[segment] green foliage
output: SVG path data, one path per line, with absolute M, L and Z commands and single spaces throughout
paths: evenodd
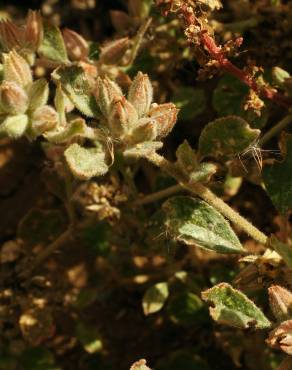
M 44 36 L 41 44 L 38 51 L 42 57 L 55 62 L 64 63 L 68 62 L 67 54 L 63 38 L 61 33 L 58 27 L 48 24 L 44 24 Z
M 202 293 L 202 299 L 215 306 L 210 308 L 210 313 L 213 319 L 219 323 L 245 329 L 252 327 L 252 328 L 263 329 L 268 328 L 272 325 L 259 308 L 241 292 L 231 287 L 230 284 L 222 283 Z
M 65 158 L 68 165 L 73 174 L 78 178 L 84 180 L 97 176 L 104 175 L 108 171 L 108 167 L 105 161 L 105 153 L 99 148 L 94 148 L 86 149 L 75 143 L 68 147 L 65 152 Z
M 198 115 L 202 113 L 206 108 L 206 98 L 203 90 L 199 89 L 195 89 L 191 87 L 182 87 L 177 90 L 173 96 L 172 100 L 179 109 L 180 109 L 179 118 L 183 120 L 190 120 L 194 118 Z
M 161 310 L 164 305 L 166 300 L 167 300 L 169 294 L 168 285 L 166 282 L 162 282 L 156 284 L 148 289 L 145 293 L 142 302 L 143 310 L 145 315 L 147 315 L 152 314 Z
M 283 160 L 279 162 L 280 161 L 274 161 L 273 165 L 268 165 L 264 167 L 263 176 L 267 191 L 273 203 L 282 214 L 285 214 L 288 210 L 292 208 L 292 170 L 291 172 L 292 164 L 292 135 L 285 135 L 283 139 L 283 151 L 282 149 Z
M 202 132 L 199 141 L 199 152 L 201 156 L 210 156 L 227 158 L 231 158 L 247 149 L 258 137 L 260 133 L 260 131 L 256 129 L 252 129 L 246 121 L 239 117 L 233 116 L 229 116 L 227 117 L 221 118 L 209 123 Z
M 229 224 L 220 213 L 203 201 L 194 198 L 183 196 L 171 198 L 164 203 L 163 208 L 165 215 L 165 226 L 168 232 L 172 237 L 189 245 L 196 245 L 207 250 L 222 253 L 241 253 L 245 252 L 236 235 L 231 228 Z

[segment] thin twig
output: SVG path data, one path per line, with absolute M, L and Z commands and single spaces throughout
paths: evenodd
M 179 185 L 175 185 L 162 190 L 148 195 L 143 197 L 144 198 L 139 199 L 132 203 L 133 206 L 140 206 L 155 202 L 172 195 L 184 190 L 184 187 L 178 184 Z
M 292 123 L 292 114 L 290 114 L 285 117 L 269 130 L 265 133 L 259 141 L 259 146 L 261 147 L 266 144 L 269 140 L 280 132 L 286 127 L 290 124 Z

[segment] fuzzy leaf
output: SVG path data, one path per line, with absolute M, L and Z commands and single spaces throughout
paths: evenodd
M 276 161 L 273 165 L 265 166 L 263 172 L 264 183 L 265 183 L 267 192 L 271 199 L 273 203 L 282 214 L 285 214 L 288 210 L 292 208 L 292 135 L 287 134 L 283 136 L 284 142 L 284 147 L 282 151 L 282 154 L 284 158 L 281 162 Z
M 155 285 L 150 287 L 145 293 L 142 302 L 143 310 L 145 315 L 147 315 L 160 311 L 163 307 L 167 299 L 169 294 L 168 285 L 166 282 L 156 283 Z
M 125 157 L 134 158 L 138 158 L 147 157 L 149 154 L 154 152 L 159 149 L 163 146 L 162 142 L 152 141 L 148 141 L 150 142 L 144 142 L 136 145 L 127 149 L 123 153 Z
M 53 75 L 53 78 L 57 81 L 61 83 L 63 91 L 65 92 L 76 107 L 82 113 L 89 117 L 93 117 L 97 115 L 99 111 L 96 101 L 91 91 L 91 88 L 84 72 L 82 68 L 75 65 L 62 67 L 56 70 Z
M 162 206 L 165 213 L 165 225 L 168 232 L 175 239 L 183 242 L 188 245 L 193 245 L 195 244 L 204 249 L 220 253 L 243 253 L 244 250 L 227 220 L 216 210 L 205 202 L 201 200 L 185 196 L 179 196 L 168 199 Z
M 38 51 L 40 55 L 49 60 L 57 62 L 64 63 L 68 62 L 67 54 L 66 49 L 63 38 L 61 32 L 58 27 L 48 24 L 44 24 L 44 34 L 43 39 Z
M 61 128 L 60 130 L 59 126 L 56 130 L 53 130 L 48 132 L 44 135 L 46 139 L 50 142 L 57 144 L 63 143 L 68 141 L 75 137 L 80 137 L 91 138 L 94 133 L 93 129 L 87 126 L 84 120 L 80 118 L 78 118 L 73 121 L 69 122 L 65 128 Z
M 228 116 L 223 118 L 217 119 L 209 123 L 203 130 L 199 140 L 199 151 L 201 156 L 211 156 L 227 158 L 232 157 L 242 152 L 246 149 L 258 138 L 260 131 L 256 129 L 252 129 L 246 121 L 239 117 L 233 116 Z
M 227 283 L 221 283 L 208 290 L 202 292 L 202 298 L 207 302 L 211 303 L 213 307 L 210 308 L 210 313 L 213 319 L 219 323 L 244 329 L 250 328 L 263 329 L 268 328 L 272 325 L 259 308 L 246 296 L 241 292 L 235 289 Z
M 74 176 L 82 180 L 86 180 L 96 176 L 100 176 L 105 174 L 108 170 L 108 167 L 105 161 L 105 153 L 100 150 L 101 149 L 95 148 L 86 149 L 75 143 L 66 148 L 65 154 L 65 158 L 68 165 Z
M 187 173 L 188 173 L 192 172 L 196 170 L 198 166 L 198 162 L 196 153 L 195 152 L 191 147 L 187 141 L 185 140 L 178 148 L 176 152 L 177 162 L 177 166 L 183 171 Z
M 200 114 L 205 110 L 206 106 L 206 98 L 203 89 L 195 89 L 191 87 L 180 87 L 175 93 L 171 100 L 176 106 L 180 111 L 178 117 L 183 120 L 190 120 Z
M 10 137 L 8 138 L 16 139 L 20 138 L 25 132 L 28 126 L 28 119 L 27 115 L 21 114 L 22 115 L 9 116 L 6 118 L 0 126 L 0 135 L 4 135 Z
M 29 110 L 33 111 L 42 106 L 46 105 L 48 100 L 49 93 L 49 89 L 47 81 L 43 78 L 41 79 L 35 80 L 30 87 L 28 94 L 29 96 Z

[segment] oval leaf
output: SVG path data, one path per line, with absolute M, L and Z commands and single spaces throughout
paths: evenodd
M 180 109 L 179 114 L 179 118 L 183 120 L 188 120 L 192 119 L 203 112 L 206 107 L 206 98 L 203 89 L 195 89 L 191 87 L 180 87 L 175 93 L 171 100 L 176 106 L 176 107 Z
M 162 282 L 156 284 L 148 289 L 145 293 L 142 302 L 143 310 L 145 315 L 148 315 L 157 312 L 162 309 L 166 300 L 167 299 L 169 294 L 168 285 L 166 282 Z
M 66 148 L 65 154 L 65 158 L 68 165 L 74 176 L 82 180 L 86 180 L 96 176 L 104 175 L 107 171 L 108 167 L 105 161 L 105 153 L 100 150 L 101 149 L 95 148 L 86 149 L 75 143 Z
M 227 158 L 232 157 L 243 152 L 246 149 L 257 139 L 260 133 L 260 130 L 252 129 L 246 121 L 239 117 L 235 116 L 228 116 L 226 117 L 217 119 L 209 123 L 203 130 L 199 140 L 199 151 L 201 156 L 210 156 Z
M 168 200 L 162 205 L 165 212 L 165 226 L 172 237 L 189 245 L 195 244 L 204 249 L 221 253 L 240 253 L 245 252 L 239 240 L 229 224 L 219 212 L 205 202 L 201 200 L 185 196 L 177 196 Z
M 247 297 L 241 292 L 235 289 L 227 283 L 221 283 L 208 290 L 202 292 L 202 299 L 210 303 L 215 307 L 210 307 L 210 313 L 213 319 L 219 323 L 228 325 L 244 329 L 251 328 L 262 329 L 269 328 L 271 324 L 259 308 Z
M 85 115 L 89 117 L 94 117 L 98 115 L 99 111 L 96 101 L 92 93 L 91 88 L 84 72 L 82 68 L 76 65 L 72 65 L 59 68 L 54 72 L 53 77 L 57 82 L 61 83 L 62 88 L 63 90 L 78 110 Z

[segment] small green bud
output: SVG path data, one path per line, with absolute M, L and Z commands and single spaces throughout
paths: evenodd
M 278 285 L 273 285 L 268 289 L 270 306 L 273 313 L 275 317 L 278 321 L 281 321 L 286 320 L 292 317 L 292 293 L 286 289 Z
M 1 109 L 5 112 L 9 114 L 20 114 L 24 113 L 27 109 L 28 105 L 28 97 L 26 93 L 23 88 L 16 83 L 11 81 L 4 81 L 0 87 L 0 101 Z
M 101 49 L 100 57 L 99 59 L 101 63 L 108 64 L 117 64 L 122 58 L 123 57 L 130 46 L 130 41 L 128 37 L 123 38 L 119 39 L 106 43 Z
M 41 134 L 45 132 L 53 129 L 57 126 L 58 122 L 58 113 L 50 106 L 46 105 L 41 107 L 40 107 L 34 111 L 31 118 L 33 131 L 37 134 Z
M 5 134 L 3 135 L 10 137 L 8 138 L 16 139 L 22 136 L 25 132 L 27 128 L 28 124 L 28 119 L 27 115 L 22 114 L 20 115 L 10 116 L 6 118 L 0 126 L 0 134 Z
M 176 122 L 177 118 L 178 110 L 174 104 L 172 103 L 166 103 L 164 104 L 159 105 L 157 104 L 153 104 L 152 107 L 149 112 L 149 117 L 150 117 L 154 120 L 155 120 L 157 126 L 158 138 L 162 138 L 166 136 L 170 133 L 174 126 Z
M 78 61 L 87 59 L 89 51 L 89 47 L 87 41 L 80 35 L 72 30 L 65 28 L 63 31 L 63 36 L 68 55 L 71 60 Z
M 131 103 L 127 101 L 126 97 L 122 97 L 113 103 L 111 111 L 108 122 L 111 131 L 114 137 L 118 138 L 125 134 L 128 134 L 136 125 L 138 120 L 138 116 L 137 112 Z
M 280 85 L 284 85 L 282 84 L 286 81 L 284 80 L 290 77 L 290 74 L 288 72 L 281 68 L 276 66 L 277 67 L 272 68 L 272 76 L 276 83 Z
M 133 105 L 136 109 L 140 118 L 143 116 L 149 111 L 153 98 L 153 89 L 149 77 L 145 74 L 144 74 L 139 71 L 133 82 L 130 88 L 128 95 L 128 99 Z
M 269 338 L 267 342 L 272 348 L 281 349 L 281 350 L 289 355 L 292 355 L 292 320 L 289 320 L 282 322 L 278 327 L 269 334 Z
M 97 88 L 95 92 L 95 97 L 100 109 L 104 116 L 108 118 L 111 111 L 112 102 L 122 98 L 123 94 L 119 86 L 114 82 L 108 78 L 107 77 L 103 79 L 99 78 L 97 84 Z
M 4 60 L 3 64 L 4 76 L 4 80 L 9 81 L 15 82 L 21 86 L 25 87 L 32 83 L 32 75 L 30 67 L 26 60 L 15 51 L 11 51 L 11 52 L 7 54 L 3 54 L 3 58 Z

